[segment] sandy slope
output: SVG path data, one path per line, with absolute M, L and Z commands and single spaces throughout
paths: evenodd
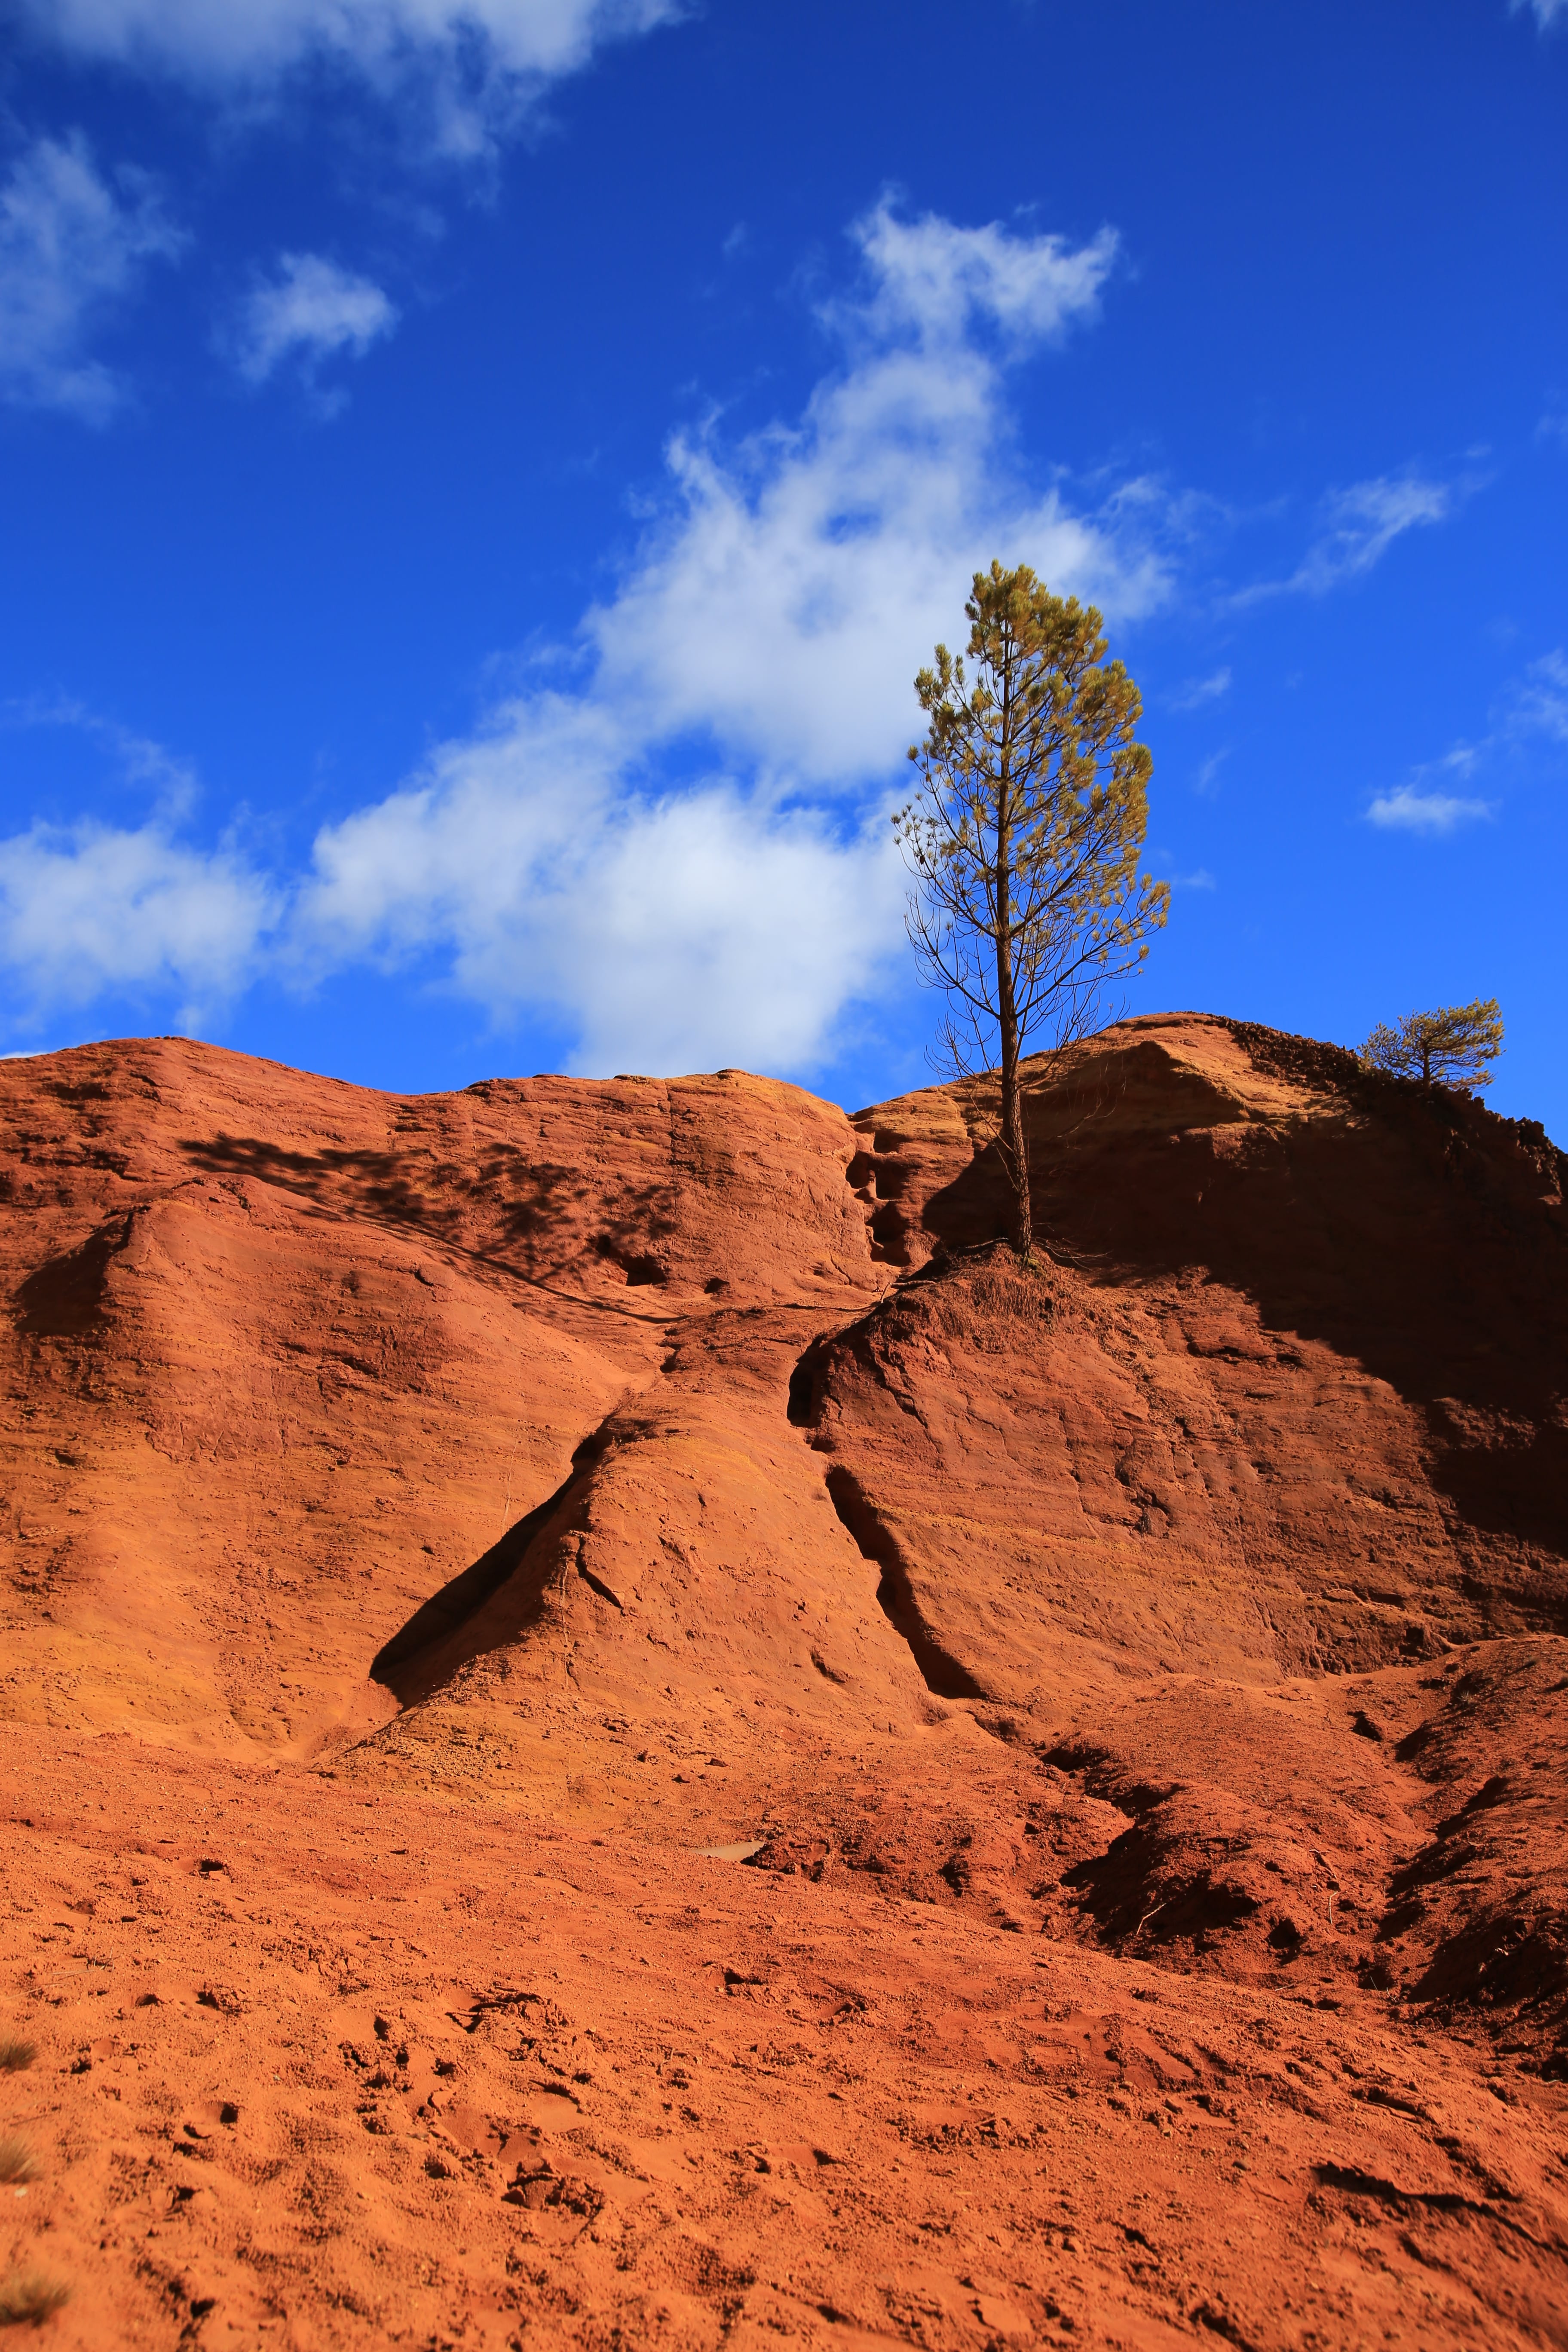
M 1564 2335 L 1563 2094 L 1520 2078 L 1476 2033 L 1396 2017 L 1377 1995 L 1261 1989 L 996 1929 L 967 1906 L 920 1906 L 849 1871 L 782 1878 L 635 1841 L 509 1822 L 402 1794 L 372 1799 L 298 1772 L 152 1753 L 120 1738 L 59 1748 L 42 1769 L 15 1732 L 1 1744 L 11 1787 L 26 1782 L 29 1828 L 13 1820 L 3 1997 L 40 2046 L 32 2070 L 1 2079 L 5 2121 L 37 2150 L 41 2174 L 6 2215 L 9 2249 L 78 2293 L 52 2328 L 62 2343 L 452 2346 L 1093 2343 L 1128 2347 L 1561 2343 Z

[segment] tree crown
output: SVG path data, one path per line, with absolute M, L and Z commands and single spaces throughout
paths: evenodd
M 948 1062 L 960 1068 L 994 1067 L 993 1032 L 1010 1016 L 1022 1037 L 1052 1013 L 1058 1030 L 1079 1033 L 1104 982 L 1131 971 L 1147 954 L 1147 934 L 1167 919 L 1168 887 L 1139 873 L 1152 755 L 1135 738 L 1142 698 L 1121 662 L 1109 660 L 1100 612 L 1051 593 L 1026 564 L 1008 571 L 997 562 L 975 575 L 964 612 L 972 628 L 963 657 L 941 645 L 914 683 L 930 728 L 908 755 L 921 774 L 921 792 L 892 820 L 917 887 L 910 902 L 910 932 L 924 977 L 947 990 L 951 1010 L 942 1038 Z
M 1364 1066 L 1392 1075 L 1416 1077 L 1429 1087 L 1433 1082 L 1482 1088 L 1492 1082 L 1489 1066 L 1503 1051 L 1504 1028 L 1497 998 L 1405 1015 L 1395 1026 L 1381 1023 L 1373 1030 L 1360 1054 Z

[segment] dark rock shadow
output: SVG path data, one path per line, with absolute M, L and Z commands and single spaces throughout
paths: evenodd
M 547 1547 L 531 1565 L 528 1556 L 536 1540 L 584 1484 L 584 1469 L 575 1466 L 566 1481 L 505 1533 L 495 1545 L 428 1599 L 384 1645 L 369 1667 L 370 1679 L 390 1690 L 404 1707 L 427 1696 L 474 1658 L 521 1637 L 540 1621 L 550 1574 L 559 1562 Z M 504 1593 L 505 1607 L 493 1607 Z
M 1158 1945 L 1190 1940 L 1200 1952 L 1228 1932 L 1254 1919 L 1258 1903 L 1245 1890 L 1207 1867 L 1173 1868 L 1171 1844 L 1152 1824 L 1139 1822 L 1120 1834 L 1103 1855 L 1090 1858 L 1067 1870 L 1060 1882 L 1093 1922 L 1101 1943 L 1117 1944 L 1142 1932 Z
M 963 1664 L 937 1641 L 923 1618 L 914 1596 L 909 1570 L 893 1534 L 878 1516 L 850 1469 L 837 1464 L 826 1471 L 827 1490 L 837 1515 L 865 1559 L 880 1570 L 876 1598 L 889 1622 L 905 1642 L 929 1691 L 947 1699 L 984 1699 L 988 1694 Z
M 110 1265 L 129 1240 L 134 1211 L 110 1218 L 72 1249 L 43 1262 L 20 1284 L 14 1297 L 17 1331 L 32 1339 L 84 1339 L 98 1331 L 104 1322 L 105 1290 Z
M 668 1278 L 659 1245 L 671 1228 L 669 1187 L 591 1181 L 580 1168 L 531 1160 L 515 1145 L 494 1143 L 474 1163 L 459 1166 L 435 1160 L 427 1148 L 400 1152 L 332 1148 L 311 1153 L 290 1150 L 264 1139 L 219 1135 L 181 1139 L 180 1150 L 194 1165 L 211 1174 L 252 1178 L 342 1215 L 406 1229 L 532 1280 L 562 1273 L 563 1266 L 585 1256 L 618 1265 L 630 1286 L 662 1285 Z

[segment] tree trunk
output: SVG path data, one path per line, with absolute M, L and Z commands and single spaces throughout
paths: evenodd
M 1015 1192 L 1014 1244 L 1019 1258 L 1026 1263 L 1033 1255 L 1032 1214 L 1027 1147 L 1024 1129 L 1018 1066 L 1018 1039 L 1010 991 L 1002 1025 L 1002 1122 L 1005 1157 Z
M 1003 1157 L 1015 1192 L 1014 1244 L 1019 1257 L 1026 1263 L 1033 1255 L 1032 1216 L 1026 1143 L 1024 1131 L 1018 1069 L 1020 1043 L 1014 985 L 1011 926 L 1012 843 L 1011 767 L 1012 673 L 1010 661 L 1004 669 L 1001 698 L 1003 737 L 1000 752 L 996 811 L 995 935 L 998 1022 L 1001 1049 Z

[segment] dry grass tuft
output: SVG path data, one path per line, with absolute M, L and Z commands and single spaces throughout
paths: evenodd
M 981 1313 L 1038 1327 L 1049 1325 L 1055 1317 L 1055 1302 L 1046 1284 L 1034 1273 L 994 1264 L 974 1276 L 969 1286 L 974 1307 Z
M 36 2055 L 36 2046 L 29 2041 L 16 2037 L 0 2037 L 0 2072 L 12 2073 L 24 2071 L 33 2064 Z
M 72 2286 L 37 2272 L 14 2272 L 0 2284 L 0 2326 L 31 2325 L 37 2327 L 71 2301 Z
M 1000 1245 L 977 1265 L 972 1263 L 952 1277 L 916 1283 L 891 1297 L 883 1308 L 886 1330 L 892 1339 L 908 1339 L 919 1333 L 967 1341 L 994 1353 L 1002 1343 L 995 1327 L 1007 1324 L 1025 1328 L 1015 1337 L 1043 1335 L 1056 1323 L 1058 1308 L 1052 1284 L 1038 1265 L 1022 1265 L 1009 1248 Z
M 20 2184 L 34 2180 L 37 2175 L 37 2167 L 30 2150 L 23 2140 L 14 2136 L 0 2137 L 0 2184 Z

